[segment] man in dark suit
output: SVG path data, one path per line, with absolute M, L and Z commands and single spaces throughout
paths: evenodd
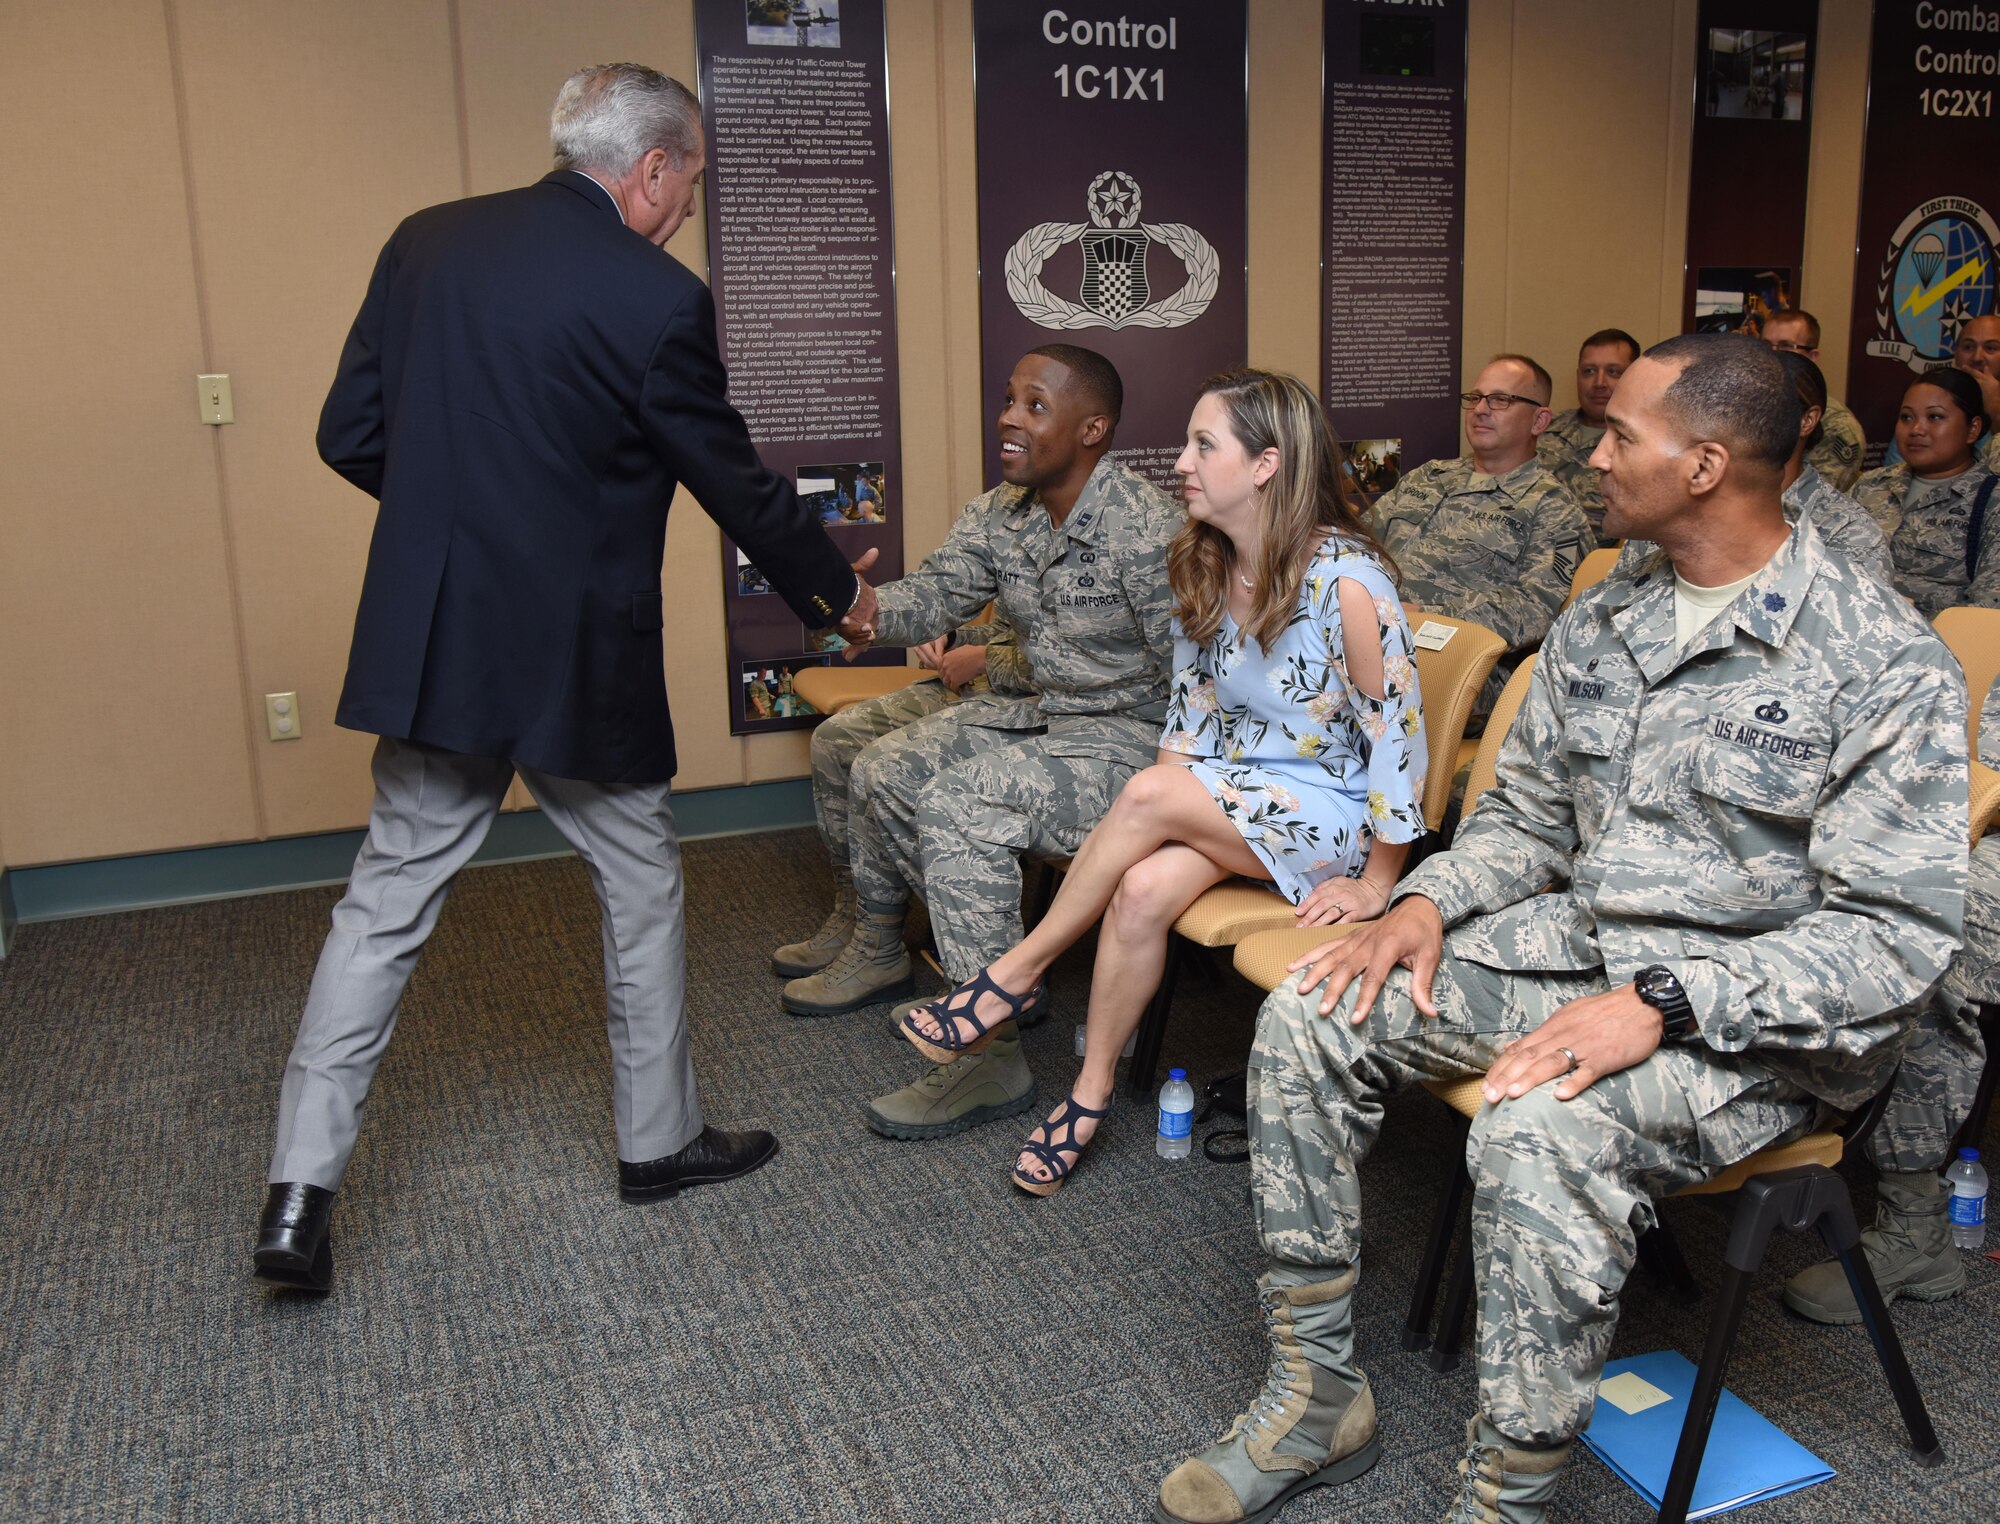
M 661 571 L 668 503 L 683 483 L 808 625 L 871 635 L 876 599 L 783 480 L 763 467 L 726 393 L 707 288 L 662 248 L 691 213 L 706 158 L 698 103 L 677 81 L 633 64 L 583 70 L 564 84 L 551 118 L 557 170 L 527 188 L 434 207 L 407 218 L 384 247 L 322 413 L 317 446 L 328 465 L 380 502 L 337 722 L 378 735 L 370 828 L 324 947 L 282 1086 L 270 1190 L 253 1259 L 261 1278 L 321 1291 L 331 1285 L 330 1212 L 400 997 L 453 877 L 480 845 L 516 772 L 584 861 L 601 905 L 621 1192 L 639 1200 L 746 1173 L 772 1156 L 775 1138 L 707 1127 L 697 1097 L 683 1017 L 682 887 L 668 791 L 676 760 L 663 676 Z

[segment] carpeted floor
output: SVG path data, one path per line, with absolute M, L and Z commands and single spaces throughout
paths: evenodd
M 694 843 L 686 849 L 696 1061 L 712 1120 L 772 1127 L 785 1151 L 750 1179 L 644 1207 L 616 1198 L 595 906 L 573 859 L 466 873 L 410 989 L 336 1216 L 338 1289 L 325 1301 L 271 1293 L 247 1276 L 280 1071 L 335 892 L 313 891 L 25 928 L 0 977 L 0 1511 L 10 1520 L 867 1521 L 871 1524 L 1140 1519 L 1163 1472 L 1218 1433 L 1256 1388 L 1263 1364 L 1244 1168 L 1156 1159 L 1148 1106 L 1121 1109 L 1071 1187 L 1043 1202 L 1012 1190 L 1006 1172 L 1025 1125 L 1010 1121 L 941 1143 L 888 1143 L 860 1126 L 858 1101 L 914 1077 L 922 1066 L 878 1010 L 831 1021 L 797 1021 L 778 1012 L 767 949 L 817 923 L 827 880 L 811 836 L 802 832 Z M 1914 1466 L 1862 1332 L 1803 1325 L 1776 1304 L 1778 1280 L 1816 1254 L 1797 1238 L 1779 1241 L 1744 1326 L 1729 1386 L 1837 1468 L 1836 1481 L 1748 1513 L 1756 1521 L 1992 1519 L 2000 1510 L 2000 1266 L 1974 1258 L 1970 1294 L 1946 1305 L 1898 1305 L 1896 1318 L 1948 1451 L 1940 1469 Z M 1440 1108 L 1421 1094 L 1400 1100 L 1364 1173 L 1369 1251 L 1359 1302 L 1359 1347 L 1382 1409 L 1383 1463 L 1359 1482 L 1296 1503 L 1285 1522 L 1436 1520 L 1446 1506 L 1474 1382 L 1468 1368 L 1438 1376 L 1397 1342 L 1426 1217 L 1454 1144 Z M 1243 1066 L 1256 999 L 1226 967 L 1215 981 L 1185 980 L 1167 1050 L 1197 1081 Z M 1697 1357 L 1706 1322 L 1641 1275 L 1629 1290 L 1616 1355 L 1672 1347 Z M 1090 967 L 1085 947 L 1059 968 L 1057 1016 L 1027 1038 L 1045 1096 L 1065 1087 Z M 1649 1517 L 1633 1493 L 1588 1457 L 1565 1477 L 1557 1517 L 1613 1523 Z M 1721 1221 L 1696 1204 L 1669 1208 L 1696 1275 L 1713 1283 Z

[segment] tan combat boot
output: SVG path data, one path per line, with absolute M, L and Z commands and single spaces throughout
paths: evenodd
M 806 977 L 827 967 L 839 954 L 851 938 L 856 916 L 856 891 L 850 871 L 844 867 L 835 867 L 835 895 L 833 909 L 821 927 L 807 940 L 779 946 L 772 956 L 772 973 L 789 980 Z
M 896 1000 L 914 992 L 912 962 L 902 940 L 904 907 L 885 908 L 858 901 L 853 932 L 839 954 L 821 971 L 790 981 L 784 988 L 780 1003 L 785 1011 L 796 1016 L 834 1016 L 873 1004 Z
M 989 1121 L 1019 1114 L 1034 1105 L 1037 1089 L 1017 1035 L 999 1037 L 982 1052 L 949 1065 L 936 1065 L 914 1083 L 871 1101 L 864 1109 L 865 1125 L 884 1137 L 907 1140 L 935 1138 L 960 1133 Z
M 1152 1516 L 1163 1524 L 1263 1524 L 1301 1492 L 1354 1479 L 1380 1458 L 1373 1398 L 1366 1377 L 1353 1365 L 1351 1296 L 1356 1277 L 1352 1268 L 1328 1280 L 1308 1280 L 1328 1273 L 1324 1270 L 1275 1264 L 1259 1281 L 1270 1351 L 1266 1384 L 1258 1399 L 1218 1442 L 1181 1464 L 1163 1480 Z
M 1467 1422 L 1467 1456 L 1458 1463 L 1461 1490 L 1444 1524 L 1542 1524 L 1560 1474 L 1574 1443 L 1568 1440 L 1554 1447 L 1526 1447 L 1506 1438 L 1482 1417 Z
M 1949 1193 L 1942 1176 L 1929 1172 L 1881 1175 L 1876 1224 L 1861 1234 L 1860 1245 L 1886 1305 L 1901 1296 L 1923 1301 L 1938 1301 L 1958 1295 L 1968 1285 L 1964 1265 L 1952 1243 L 1947 1213 Z M 1830 1259 L 1798 1273 L 1784 1286 L 1783 1303 L 1806 1318 L 1823 1324 L 1852 1325 L 1863 1319 L 1838 1259 Z

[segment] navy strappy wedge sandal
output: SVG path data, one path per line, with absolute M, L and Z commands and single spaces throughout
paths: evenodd
M 935 1063 L 948 1064 L 963 1056 L 979 1053 L 992 1043 L 1001 1024 L 1019 1017 L 1035 1005 L 1042 986 L 1018 996 L 998 986 L 984 968 L 938 1000 L 909 1012 L 898 1026 L 907 1040 Z M 982 1020 L 975 1012 L 981 994 L 992 994 L 1007 1006 L 1006 1014 L 988 1021 Z M 915 1025 L 915 1017 L 927 1012 L 938 1026 L 940 1035 L 934 1038 Z M 960 1037 L 960 1022 L 971 1024 L 971 1036 Z
M 1043 1197 L 1051 1195 L 1063 1185 L 1080 1160 L 1085 1144 L 1076 1139 L 1076 1123 L 1086 1119 L 1101 1121 L 1109 1115 L 1111 1106 L 1095 1110 L 1081 1105 L 1072 1094 L 1054 1116 L 1041 1124 L 1037 1130 L 1045 1133 L 1046 1141 L 1038 1142 L 1031 1136 L 1022 1149 L 1051 1171 L 1050 1178 L 1041 1179 L 1027 1173 L 1017 1164 L 1013 1172 L 1013 1183 L 1025 1191 Z

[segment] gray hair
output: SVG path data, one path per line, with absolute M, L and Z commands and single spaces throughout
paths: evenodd
M 652 149 L 664 149 L 676 171 L 684 169 L 689 156 L 700 149 L 702 141 L 700 106 L 693 94 L 678 81 L 643 65 L 621 63 L 588 67 L 570 76 L 560 89 L 551 114 L 550 134 L 556 169 L 592 170 L 621 179 Z

